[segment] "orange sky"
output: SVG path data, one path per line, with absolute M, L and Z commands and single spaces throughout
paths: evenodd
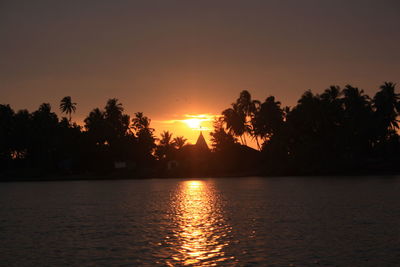
M 0 103 L 11 104 L 14 109 L 28 108 L 31 112 L 44 102 L 50 102 L 56 109 L 61 98 L 68 95 L 78 104 L 74 118 L 81 122 L 94 107 L 103 107 L 109 98 L 118 98 L 131 116 L 140 110 L 153 121 L 152 125 L 159 132 L 164 129 L 171 130 L 175 136 L 185 134 L 192 142 L 197 131 L 186 129 L 178 123 L 166 124 L 160 122 L 183 119 L 185 114 L 219 114 L 237 98 L 240 91 L 249 90 L 256 99 L 263 100 L 271 94 L 285 105 L 293 106 L 302 93 L 309 88 L 319 93 L 333 83 L 342 86 L 349 83 L 362 88 L 372 95 L 383 81 L 400 82 L 400 37 L 398 33 L 400 22 L 400 2 L 393 0 L 377 0 L 327 1 L 313 0 L 263 1 L 259 0 L 241 1 L 232 0 L 210 1 L 163 1 L 157 0 L 112 2 L 103 0 L 71 1 L 17 1 L 5 0 L 0 2 Z
M 164 130 L 172 132 L 174 134 L 173 137 L 180 136 L 184 136 L 187 140 L 187 142 L 193 144 L 197 141 L 200 131 L 202 131 L 204 136 L 210 145 L 208 137 L 209 137 L 209 132 L 213 130 L 213 120 L 219 115 L 213 114 L 186 114 L 182 116 L 177 116 L 176 118 L 169 120 L 160 120 L 152 121 L 153 127 L 157 130 L 156 133 L 158 135 Z
M 187 139 L 187 143 L 196 143 L 198 137 L 201 131 L 206 139 L 206 140 L 211 148 L 211 143 L 209 139 L 209 134 L 213 129 L 213 120 L 221 115 L 215 114 L 185 114 L 180 116 L 176 115 L 167 120 L 151 120 L 151 128 L 155 128 L 155 134 L 158 138 L 163 131 L 168 131 L 173 134 L 172 138 L 179 136 L 182 136 Z M 84 124 L 83 120 L 80 119 L 76 120 L 73 117 L 73 121 L 74 121 L 83 126 Z M 59 116 L 63 116 L 63 114 L 59 114 Z

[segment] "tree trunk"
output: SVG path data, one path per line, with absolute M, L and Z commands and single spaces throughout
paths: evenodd
M 242 135 L 238 136 L 240 137 L 241 144 L 244 145 L 244 143 Z
M 261 151 L 261 148 L 259 143 L 258 136 L 255 136 L 256 141 L 258 148 L 259 151 Z

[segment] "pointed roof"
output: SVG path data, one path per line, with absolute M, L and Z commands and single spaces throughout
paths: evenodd
M 204 149 L 209 150 L 208 146 L 203 135 L 201 131 L 200 130 L 200 134 L 195 145 L 197 145 L 195 146 L 201 149 Z

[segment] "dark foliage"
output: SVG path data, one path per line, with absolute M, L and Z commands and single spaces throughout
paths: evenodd
M 109 99 L 103 109 L 96 108 L 92 110 L 84 121 L 84 128 L 71 122 L 71 115 L 77 108 L 69 96 L 62 99 L 59 109 L 69 117 L 59 119 L 48 103 L 41 104 L 38 109 L 31 113 L 26 110 L 15 111 L 8 105 L 0 105 L 0 179 L 7 180 L 23 177 L 37 178 L 47 174 L 108 174 L 126 172 L 129 177 L 223 175 L 248 175 L 253 174 L 284 175 L 393 172 L 400 171 L 400 154 L 399 127 L 400 95 L 396 92 L 394 83 L 385 82 L 372 99 L 359 88 L 347 85 L 342 89 L 337 86 L 331 86 L 320 94 L 315 94 L 309 90 L 302 95 L 294 107 L 284 107 L 272 96 L 267 97 L 264 102 L 253 100 L 248 90 L 241 92 L 238 99 L 214 122 L 214 131 L 210 133 L 213 150 L 209 151 L 203 139 L 195 145 L 187 144 L 183 136 L 175 137 L 169 132 L 163 132 L 158 140 L 154 135 L 154 129 L 150 127 L 151 120 L 140 112 L 135 113 L 132 120 L 124 111 L 123 105 L 116 99 Z M 252 138 L 257 143 L 259 151 L 246 146 L 246 138 Z

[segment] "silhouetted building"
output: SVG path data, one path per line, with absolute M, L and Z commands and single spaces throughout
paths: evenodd
M 203 150 L 209 150 L 208 146 L 202 133 L 201 131 L 199 135 L 199 136 L 195 145 L 198 148 L 196 149 Z

